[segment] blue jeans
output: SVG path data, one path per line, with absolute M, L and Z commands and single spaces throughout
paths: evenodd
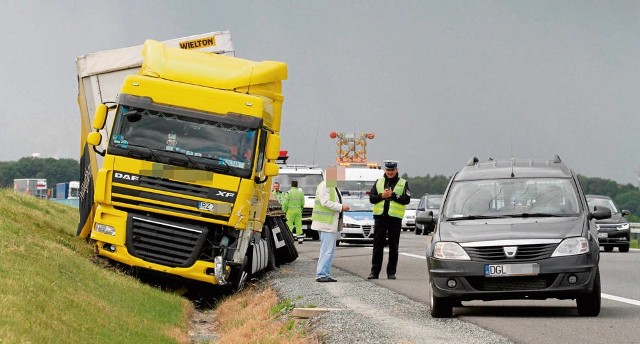
M 333 261 L 338 233 L 336 232 L 325 232 L 319 231 L 320 241 L 320 250 L 319 257 L 317 265 L 316 278 L 325 277 L 330 277 L 332 262 Z

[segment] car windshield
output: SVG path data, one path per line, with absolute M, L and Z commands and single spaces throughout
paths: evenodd
M 590 209 L 593 210 L 594 205 L 595 206 L 603 206 L 608 207 L 611 211 L 611 213 L 619 213 L 619 211 L 616 206 L 614 202 L 610 199 L 606 198 L 588 198 L 587 201 Z
M 439 209 L 442 203 L 442 196 L 430 196 L 429 198 L 428 196 L 426 208 L 429 209 Z
M 452 184 L 443 209 L 444 217 L 453 220 L 459 219 L 542 216 L 576 216 L 579 212 L 577 193 L 572 180 L 568 178 L 519 178 L 515 179 L 506 179 L 459 181 Z
M 368 197 L 343 197 L 343 203 L 344 203 L 350 206 L 349 212 L 369 212 L 373 210 L 373 204 L 371 204 Z
M 415 199 L 411 199 L 409 204 L 406 207 L 407 210 L 416 210 L 418 205 L 420 201 L 421 200 L 417 198 Z

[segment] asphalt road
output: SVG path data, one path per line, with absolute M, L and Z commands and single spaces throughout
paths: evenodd
M 600 316 L 591 318 L 578 316 L 575 301 L 550 299 L 545 301 L 531 300 L 499 301 L 484 302 L 480 301 L 464 302 L 462 307 L 454 309 L 454 316 L 459 319 L 476 325 L 504 336 L 518 343 L 640 343 L 640 250 L 632 250 L 628 253 L 610 252 L 601 252 L 602 308 Z M 372 282 L 422 303 L 428 304 L 429 294 L 425 256 L 425 252 L 430 236 L 417 236 L 411 232 L 403 232 L 401 236 L 399 262 L 397 272 L 398 280 L 387 280 L 383 270 L 379 279 Z M 334 266 L 366 279 L 370 271 L 371 247 L 366 245 L 352 245 L 342 244 L 337 249 Z M 296 245 L 300 254 L 316 259 L 319 248 L 319 241 L 306 241 L 301 245 Z

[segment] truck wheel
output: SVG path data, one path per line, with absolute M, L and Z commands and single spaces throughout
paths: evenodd
M 601 290 L 599 270 L 598 268 L 596 271 L 593 288 L 591 292 L 580 295 L 576 298 L 578 313 L 581 316 L 595 316 L 599 315 L 601 306 Z
M 250 276 L 251 266 L 251 262 L 252 248 L 247 253 L 243 262 L 241 266 L 237 266 L 233 267 L 230 274 L 230 278 L 231 286 L 232 290 L 236 292 L 241 291 L 245 287 L 246 283 Z
M 607 252 L 612 252 L 614 248 L 613 246 L 604 246 L 604 251 Z
M 625 244 L 623 245 L 622 245 L 618 247 L 620 253 L 621 252 L 629 252 L 629 244 Z

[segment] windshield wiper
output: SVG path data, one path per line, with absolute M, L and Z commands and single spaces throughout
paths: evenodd
M 222 162 L 223 165 L 215 164 L 217 165 L 206 165 L 206 167 L 215 170 L 220 170 L 221 167 L 224 167 L 223 171 L 227 171 L 231 173 L 232 176 L 238 176 L 237 170 L 232 166 L 225 161 L 225 159 L 218 157 L 203 157 L 203 159 L 211 160 L 219 162 Z
M 446 219 L 447 222 L 453 221 L 464 220 L 489 219 L 496 219 L 503 218 L 506 216 L 502 216 L 490 215 L 492 216 L 486 215 L 467 215 L 469 216 L 451 217 Z
M 128 143 L 126 149 L 127 147 L 127 153 L 130 157 L 134 157 L 146 159 L 152 158 L 151 160 L 161 161 L 158 155 L 151 149 L 145 146 L 133 144 Z M 128 147 L 142 148 L 146 150 L 149 154 L 145 154 L 137 150 L 132 150 Z M 121 147 L 119 148 L 123 148 L 125 147 Z
M 179 162 L 185 164 L 182 166 L 188 166 L 190 162 L 196 169 L 199 167 L 198 163 L 194 160 L 188 155 L 176 151 L 166 150 L 159 150 L 164 153 L 166 152 L 176 154 L 183 156 L 187 158 L 187 160 L 176 160 Z M 169 157 L 169 162 L 171 162 L 175 161 L 170 158 Z
M 531 217 L 564 217 L 569 216 L 571 215 L 564 214 L 560 214 L 542 213 L 524 213 L 520 214 L 515 214 L 507 215 L 505 216 L 512 217 L 524 217 L 522 218 Z

